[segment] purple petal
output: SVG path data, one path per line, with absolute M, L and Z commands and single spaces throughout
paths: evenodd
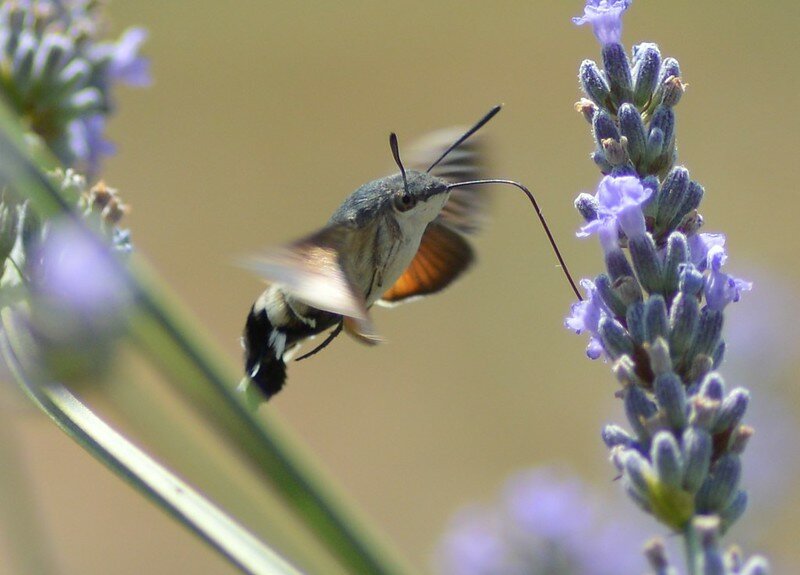
M 598 218 L 584 225 L 578 233 L 578 237 L 585 237 L 600 230 L 605 226 L 613 227 L 615 231 L 620 217 L 624 219 L 632 234 L 644 233 L 644 219 L 636 214 L 636 210 L 641 213 L 641 205 L 652 195 L 652 190 L 643 187 L 640 180 L 634 176 L 626 176 L 618 177 L 606 176 L 600 182 L 595 198 L 598 203 Z
M 572 20 L 576 25 L 591 24 L 594 33 L 599 42 L 603 45 L 620 42 L 622 29 L 622 15 L 629 7 L 633 0 L 587 0 L 583 16 L 573 18 Z
M 104 138 L 105 119 L 103 115 L 98 114 L 75 120 L 69 124 L 68 129 L 69 146 L 75 157 L 80 161 L 85 163 L 90 174 L 96 173 L 104 156 L 113 155 L 116 151 L 114 144 Z
M 109 64 L 108 73 L 110 78 L 132 86 L 144 87 L 151 84 L 151 78 L 149 68 L 149 60 L 139 55 L 139 51 L 148 34 L 144 28 L 132 28 L 127 30 L 113 47 Z
M 701 233 L 690 235 L 687 239 L 690 252 L 690 260 L 700 272 L 706 269 L 707 257 L 710 249 L 715 246 L 724 247 L 726 239 L 724 234 Z
M 707 305 L 711 309 L 719 311 L 723 310 L 729 303 L 738 302 L 742 291 L 748 291 L 752 289 L 752 283 L 729 275 L 720 270 L 728 258 L 722 246 L 717 245 L 709 249 L 707 259 L 709 271 L 705 284 L 705 296 Z

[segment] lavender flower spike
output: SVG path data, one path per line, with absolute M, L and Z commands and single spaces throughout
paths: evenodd
M 617 393 L 624 403 L 631 431 L 608 444 L 628 495 L 647 513 L 686 539 L 688 572 L 731 575 L 740 571 L 727 568 L 717 539 L 744 514 L 749 496 L 740 486 L 741 455 L 753 428 L 743 424 L 751 393 L 742 387 L 726 393 L 723 377 L 717 372 L 727 348 L 722 337 L 725 308 L 753 286 L 721 271 L 727 257 L 723 234 L 698 233 L 704 222 L 698 210 L 706 191 L 683 166 L 676 166 L 675 106 L 679 101 L 667 95 L 665 84 L 679 73 L 675 59 L 662 59 L 655 44 L 646 44 L 651 68 L 646 74 L 635 67 L 645 60 L 631 63 L 619 39 L 621 15 L 630 3 L 588 0 L 583 18 L 575 19 L 576 24 L 591 23 L 602 46 L 604 70 L 596 75 L 608 79 L 610 94 L 593 100 L 594 161 L 605 175 L 594 198 L 582 194 L 575 203 L 586 222 L 576 236 L 585 238 L 596 232 L 604 254 L 606 273 L 582 282 L 588 298 L 573 305 L 564 326 L 577 332 L 591 332 L 590 358 L 604 354 L 615 362 L 612 369 L 624 387 Z M 654 564 L 660 573 L 670 572 L 665 556 L 659 553 Z M 583 90 L 592 98 L 591 84 L 582 77 Z M 631 70 L 635 70 L 636 84 L 632 89 Z M 607 142 L 622 144 L 622 152 Z
M 631 6 L 632 0 L 587 0 L 583 16 L 573 18 L 572 20 L 576 25 L 591 24 L 594 34 L 602 45 L 620 42 L 622 27 L 622 14 Z

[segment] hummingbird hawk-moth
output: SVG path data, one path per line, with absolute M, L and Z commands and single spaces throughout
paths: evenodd
M 243 336 L 246 378 L 244 384 L 254 383 L 267 399 L 282 389 L 286 379 L 286 361 L 303 342 L 333 327 L 331 334 L 318 348 L 298 359 L 309 357 L 324 347 L 343 330 L 362 343 L 373 344 L 379 341 L 368 311 L 374 304 L 392 306 L 441 291 L 466 271 L 475 258 L 467 236 L 478 231 L 485 216 L 486 196 L 476 185 L 495 183 L 515 185 L 526 193 L 536 209 L 554 247 L 552 237 L 530 192 L 522 185 L 509 180 L 484 179 L 485 163 L 483 145 L 473 135 L 501 109 L 498 105 L 466 132 L 442 131 L 425 140 L 407 164 L 408 170 L 401 161 L 395 134 L 390 134 L 390 146 L 399 172 L 364 184 L 349 196 L 320 230 L 289 244 L 266 252 L 245 264 L 271 283 L 254 303 L 247 318 Z

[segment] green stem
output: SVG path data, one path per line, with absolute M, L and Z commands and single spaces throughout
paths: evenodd
M 698 575 L 700 567 L 699 562 L 702 555 L 699 542 L 696 531 L 690 520 L 683 529 L 683 535 L 686 555 L 687 571 L 687 575 Z
M 169 372 L 179 389 L 249 463 L 276 488 L 282 497 L 343 565 L 353 573 L 382 575 L 407 573 L 411 570 L 380 544 L 367 528 L 365 522 L 333 487 L 333 483 L 273 417 L 260 418 L 244 404 L 244 398 L 234 390 L 238 377 L 204 340 L 197 336 L 201 331 L 178 312 L 179 305 L 148 281 L 149 273 L 140 261 L 135 274 L 143 289 L 140 295 L 141 314 L 133 322 L 132 331 L 139 347 Z
M 244 573 L 255 575 L 300 575 L 297 571 L 265 545 L 191 487 L 132 444 L 97 416 L 61 384 L 53 382 L 46 384 L 32 381 L 21 365 L 15 346 L 20 344 L 8 309 L 2 313 L 3 328 L 0 332 L 0 350 L 3 358 L 25 394 L 66 433 L 100 461 L 205 541 Z
M 359 575 L 387 575 L 411 572 L 397 557 L 386 549 L 349 504 L 332 486 L 333 482 L 319 469 L 280 425 L 272 418 L 260 420 L 249 410 L 233 389 L 240 376 L 226 365 L 212 346 L 199 337 L 200 330 L 177 311 L 178 306 L 141 263 L 134 274 L 120 266 L 119 274 L 126 274 L 137 295 L 141 312 L 134 319 L 133 332 L 137 342 L 148 354 L 171 372 L 173 382 L 214 425 L 217 432 L 257 470 L 264 479 L 275 486 L 283 498 L 343 565 Z M 51 157 L 31 158 L 16 117 L 0 102 L 0 179 L 28 197 L 42 219 L 55 215 L 76 216 L 38 165 L 54 165 Z

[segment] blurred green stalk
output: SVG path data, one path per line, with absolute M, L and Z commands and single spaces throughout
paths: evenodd
M 333 486 L 333 482 L 316 466 L 305 452 L 273 418 L 263 422 L 246 406 L 234 388 L 240 377 L 210 344 L 199 335 L 202 331 L 190 321 L 167 291 L 141 261 L 135 261 L 130 272 L 120 265 L 120 273 L 127 274 L 137 296 L 138 312 L 134 314 L 132 334 L 140 348 L 167 370 L 176 386 L 253 468 L 276 488 L 279 494 L 343 565 L 354 573 L 368 575 L 410 573 L 396 555 L 386 549 L 344 498 Z M 31 157 L 16 118 L 3 104 L 0 108 L 0 176 L 26 196 L 43 219 L 56 215 L 72 215 L 72 210 L 38 166 L 54 166 L 55 162 L 45 154 L 37 158 Z
M 245 573 L 256 575 L 301 575 L 275 553 L 192 488 L 131 443 L 98 417 L 61 384 L 53 382 L 47 383 L 34 381 L 23 371 L 16 347 L 24 348 L 23 339 L 15 328 L 11 310 L 5 309 L 2 313 L 2 329 L 0 333 L 0 351 L 4 360 L 27 396 L 66 433 L 96 458 L 196 534 Z M 43 573 L 48 571 L 38 570 L 29 573 Z

